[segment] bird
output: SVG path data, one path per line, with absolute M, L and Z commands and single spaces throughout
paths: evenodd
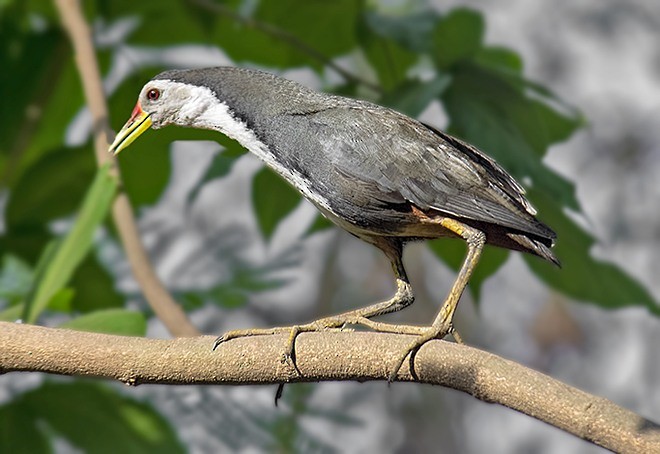
M 452 324 L 455 310 L 486 244 L 531 254 L 560 265 L 552 249 L 556 238 L 555 232 L 536 217 L 536 211 L 526 198 L 524 188 L 494 160 L 472 145 L 395 110 L 366 101 L 315 91 L 301 84 L 264 71 L 227 66 L 210 68 L 168 70 L 157 75 L 144 85 L 131 115 L 108 150 L 117 155 L 150 127 L 156 129 L 171 125 L 218 131 L 253 153 L 310 201 L 325 217 L 354 236 L 380 249 L 390 261 L 396 281 L 396 292 L 389 300 L 295 326 L 230 331 L 217 338 L 213 348 L 238 337 L 289 333 L 283 360 L 294 358 L 296 336 L 303 332 L 342 330 L 349 326 L 361 325 L 378 332 L 412 335 L 412 339 L 393 364 L 387 380 L 394 381 L 407 357 L 413 369 L 414 355 L 426 342 L 451 335 L 459 342 L 463 342 Z M 427 326 L 396 324 L 373 320 L 379 316 L 401 310 L 413 303 L 414 294 L 402 260 L 403 248 L 408 242 L 453 236 L 467 242 L 467 253 L 455 280 L 432 323 Z

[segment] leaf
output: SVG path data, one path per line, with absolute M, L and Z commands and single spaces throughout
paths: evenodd
M 28 145 L 23 152 L 20 160 L 10 181 L 21 177 L 23 172 L 52 152 L 56 152 L 63 147 L 67 129 L 76 115 L 80 113 L 85 106 L 85 102 L 78 72 L 70 52 L 70 43 L 66 39 L 62 45 L 66 52 L 61 52 L 52 56 L 57 62 L 53 68 L 49 68 L 46 82 L 48 91 L 44 96 L 42 116 L 37 128 L 31 137 Z M 91 143 L 85 147 L 88 151 L 83 158 L 94 162 Z M 59 16 L 56 24 L 59 26 Z
M 102 17 L 113 20 L 124 19 L 128 16 L 137 17 L 139 24 L 128 37 L 128 42 L 133 44 L 154 46 L 175 45 L 193 42 L 210 42 L 209 20 L 213 17 L 207 13 L 203 15 L 198 14 L 201 9 L 193 2 L 169 2 L 166 6 L 158 1 L 146 1 L 134 2 L 130 0 L 114 0 L 110 2 L 95 2 L 91 4 L 99 10 L 92 12 L 92 16 Z
M 502 72 L 509 72 L 518 77 L 522 77 L 523 63 L 521 57 L 515 52 L 509 49 L 501 47 L 486 47 L 480 49 L 474 56 L 474 62 L 481 66 L 495 69 Z
M 28 264 L 19 258 L 11 254 L 5 254 L 2 260 L 2 267 L 0 270 L 0 297 L 6 300 L 10 305 L 15 304 L 22 300 L 28 293 L 31 287 L 33 280 L 33 270 Z
M 31 407 L 24 405 L 19 402 L 14 402 L 0 406 L 0 452 L 22 454 L 48 454 L 54 452 L 53 448 L 50 444 L 47 436 L 39 426 L 39 420 Z
M 480 148 L 493 157 L 515 177 L 520 181 L 529 178 L 535 187 L 553 196 L 557 202 L 575 210 L 579 210 L 573 185 L 543 164 L 539 158 L 551 144 L 565 139 L 581 125 L 580 119 L 560 113 L 536 100 L 528 97 L 523 86 L 512 84 L 506 76 L 470 63 L 465 63 L 455 68 L 451 85 L 441 96 L 450 119 L 450 131 Z
M 552 197 L 537 190 L 533 190 L 529 192 L 543 216 L 552 220 L 552 228 L 557 232 L 558 238 L 555 252 L 562 264 L 561 270 L 533 257 L 525 257 L 526 261 L 535 274 L 553 288 L 569 296 L 579 300 L 592 302 L 606 308 L 617 308 L 635 305 L 645 306 L 653 313 L 660 314 L 660 310 L 647 290 L 617 266 L 592 258 L 590 251 L 596 240 L 566 216 Z
M 64 287 L 57 291 L 50 299 L 47 306 L 49 309 L 61 312 L 71 312 L 71 302 L 75 294 L 74 289 L 68 287 Z
M 7 208 L 7 222 L 11 224 L 22 224 L 47 222 L 70 214 L 76 208 L 80 195 L 86 190 L 86 181 L 92 177 L 96 171 L 93 153 L 89 147 L 73 148 L 66 148 L 62 147 L 48 152 L 37 162 L 32 165 L 12 189 L 12 193 Z
M 405 49 L 415 53 L 427 53 L 432 49 L 433 32 L 439 18 L 436 12 L 432 10 L 427 10 L 407 15 L 399 16 L 387 15 L 371 11 L 364 12 L 362 19 L 371 31 L 381 37 L 387 37 Z
M 449 86 L 451 78 L 445 74 L 439 73 L 436 77 L 429 81 L 424 82 L 419 80 L 408 79 L 394 91 L 387 94 L 380 100 L 380 103 L 413 117 L 419 116 L 428 106 L 433 101 Z
M 368 14 L 363 15 L 362 19 L 359 23 L 358 30 L 360 45 L 367 59 L 375 71 L 381 86 L 387 91 L 392 89 L 405 81 L 408 69 L 418 60 L 420 56 L 408 50 L 403 47 L 393 39 L 389 37 L 385 30 L 378 26 L 372 28 L 372 23 L 379 21 L 379 16 Z
M 65 383 L 46 382 L 38 388 L 23 394 L 10 403 L 0 407 L 0 420 L 14 423 L 0 426 L 0 452 L 52 452 L 56 437 L 63 439 L 79 451 L 92 454 L 117 453 L 136 454 L 148 452 L 169 453 L 183 453 L 184 449 L 169 423 L 149 405 L 121 395 L 106 386 L 80 381 Z M 14 435 L 31 435 L 28 439 Z M 17 428 L 16 432 L 10 432 L 9 428 Z M 50 446 L 45 445 L 46 440 L 50 441 Z M 20 424 L 19 428 L 12 424 Z
M 460 61 L 468 59 L 478 52 L 483 42 L 484 30 L 484 20 L 480 13 L 466 8 L 457 8 L 438 21 L 433 32 L 433 56 L 436 66 L 441 70 L 446 69 Z
M 264 167 L 254 176 L 252 187 L 252 202 L 259 227 L 266 240 L 270 239 L 280 221 L 288 215 L 300 203 L 301 195 L 292 187 L 281 178 L 268 168 Z
M 302 2 L 295 0 L 259 1 L 256 7 L 251 9 L 239 1 L 226 2 L 215 7 L 220 11 L 215 27 L 214 41 L 235 61 L 248 62 L 271 67 L 286 68 L 309 65 L 318 70 L 323 67 L 322 60 L 349 53 L 356 46 L 356 26 L 361 7 L 360 0 L 336 0 L 332 2 L 313 0 Z
M 483 283 L 498 270 L 506 261 L 509 255 L 509 251 L 503 249 L 490 246 L 486 246 L 469 282 L 469 288 L 474 293 L 475 302 L 479 302 Z M 460 269 L 467 252 L 466 243 L 458 239 L 451 239 L 445 238 L 429 241 L 427 242 L 432 252 L 442 260 L 450 267 L 456 271 Z
M 72 302 L 72 309 L 82 312 L 94 311 L 100 309 L 119 307 L 123 306 L 124 302 L 124 297 L 117 292 L 114 279 L 102 265 L 97 258 L 96 254 L 92 253 L 87 255 L 75 271 L 70 283 L 70 286 L 76 291 Z
M 60 148 L 46 154 L 26 171 L 13 187 L 8 201 L 6 215 L 7 231 L 5 240 L 8 250 L 23 257 L 33 260 L 38 253 L 50 239 L 48 232 L 48 224 L 52 221 L 69 215 L 74 212 L 79 205 L 85 191 L 96 170 L 93 154 L 88 147 L 82 148 Z
M 123 309 L 104 309 L 80 316 L 60 325 L 60 328 L 64 328 L 82 331 L 87 331 L 110 334 L 132 336 L 145 336 L 147 327 L 146 320 L 142 313 Z
M 318 213 L 314 221 L 309 228 L 305 233 L 305 237 L 311 236 L 315 233 L 326 230 L 335 226 L 331 221 L 320 213 Z
M 33 126 L 28 129 L 23 129 L 24 124 L 33 122 L 39 112 L 34 107 L 41 104 L 48 96 L 57 73 L 56 68 L 63 56 L 63 49 L 66 42 L 60 29 L 48 26 L 38 30 L 29 24 L 27 11 L 19 5 L 11 5 L 0 14 L 0 40 L 3 44 L 0 48 L 0 82 L 1 98 L 6 101 L 0 103 L 0 150 L 22 153 L 25 142 L 29 141 L 32 131 L 38 129 Z M 8 156 L 4 153 L 0 153 L 1 157 Z
M 34 286 L 27 300 L 23 319 L 28 323 L 33 323 L 55 294 L 67 284 L 73 273 L 90 249 L 95 231 L 107 214 L 116 190 L 116 181 L 110 174 L 110 168 L 106 165 L 99 170 L 86 196 L 77 218 L 73 226 L 66 236 L 45 251 L 40 265 L 38 266 Z
M 0 75 L 0 99 L 11 100 L 0 105 L 0 185 L 12 186 L 29 166 L 40 159 L 43 154 L 62 145 L 66 126 L 74 114 L 82 105 L 82 92 L 71 54 L 71 46 L 61 26 L 52 2 L 15 2 L 4 8 L 0 17 L 0 65 L 3 70 Z M 61 77 L 66 73 L 68 77 Z
M 18 305 L 11 306 L 1 311 L 0 312 L 0 321 L 15 322 L 21 320 L 22 315 L 24 310 L 24 304 L 16 304 Z

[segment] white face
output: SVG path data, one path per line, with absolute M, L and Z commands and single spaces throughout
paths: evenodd
M 197 119 L 208 110 L 211 105 L 218 102 L 208 89 L 167 80 L 154 80 L 147 83 L 143 88 L 139 96 L 138 102 L 143 110 L 150 115 L 153 128 L 157 129 L 170 124 L 192 127 L 196 126 Z

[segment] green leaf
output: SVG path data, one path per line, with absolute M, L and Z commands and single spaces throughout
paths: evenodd
M 70 52 L 70 43 L 66 39 L 63 45 L 67 52 L 52 55 L 57 61 L 57 65 L 49 70 L 46 82 L 49 90 L 41 101 L 43 111 L 38 126 L 30 138 L 29 144 L 22 153 L 19 165 L 17 165 L 10 181 L 16 180 L 22 176 L 23 172 L 52 152 L 56 152 L 62 148 L 68 127 L 74 118 L 85 106 L 85 102 L 78 72 Z M 85 158 L 95 164 L 91 143 L 86 148 Z
M 57 291 L 50 299 L 47 306 L 49 309 L 61 312 L 67 312 L 71 311 L 71 302 L 75 294 L 74 289 L 68 287 L 64 287 Z
M 360 22 L 358 29 L 358 34 L 361 47 L 367 59 L 376 72 L 381 86 L 387 91 L 404 82 L 408 69 L 419 59 L 419 55 L 408 50 L 403 47 L 393 39 L 389 37 L 385 30 L 378 26 L 372 27 L 372 23 L 379 22 L 379 16 L 366 14 Z
M 509 251 L 507 250 L 490 246 L 486 246 L 469 282 L 469 288 L 474 293 L 475 302 L 479 302 L 481 295 L 481 289 L 484 282 L 498 270 L 506 261 L 509 255 Z M 457 271 L 459 270 L 465 258 L 467 251 L 465 242 L 458 239 L 452 239 L 444 238 L 427 242 L 432 252 L 447 264 L 451 268 Z
M 324 231 L 335 226 L 336 225 L 320 213 L 316 217 L 314 221 L 309 228 L 305 233 L 306 237 L 310 236 L 317 232 Z
M 22 316 L 24 309 L 24 304 L 16 304 L 18 305 L 11 306 L 1 311 L 0 312 L 0 321 L 14 322 L 20 320 Z
M 54 220 L 71 215 L 77 208 L 96 170 L 93 154 L 87 146 L 83 148 L 59 148 L 48 153 L 27 169 L 11 190 L 6 210 L 7 231 L 2 241 L 3 249 L 9 251 L 29 260 L 33 261 L 51 238 L 47 225 Z
M 398 44 L 403 48 L 415 53 L 427 53 L 432 49 L 433 33 L 434 29 L 439 18 L 436 12 L 432 10 L 428 10 L 402 16 L 395 16 L 387 15 L 371 11 L 366 11 L 363 15 L 363 21 L 368 28 L 374 33 L 379 36 L 388 38 Z
M 33 281 L 33 270 L 28 264 L 19 258 L 11 254 L 5 254 L 2 260 L 2 267 L 0 270 L 0 298 L 4 299 L 11 305 L 17 303 L 27 296 Z
M 0 105 L 0 186 L 13 186 L 27 168 L 44 154 L 61 146 L 64 137 L 65 127 L 70 121 L 73 115 L 82 105 L 82 92 L 71 54 L 71 46 L 62 28 L 52 2 L 15 2 L 4 9 L 0 17 L 0 65 L 0 99 L 10 99 Z M 76 77 L 61 77 L 65 74 Z
M 635 305 L 645 306 L 653 313 L 660 314 L 660 309 L 646 289 L 617 266 L 593 258 L 590 252 L 595 242 L 593 238 L 566 215 L 551 197 L 536 190 L 532 190 L 529 194 L 545 218 L 552 220 L 551 225 L 558 235 L 557 245 L 554 250 L 562 265 L 561 269 L 555 267 L 534 257 L 526 256 L 526 261 L 532 270 L 551 287 L 571 297 L 584 301 L 592 302 L 606 308 L 617 308 Z
M 106 165 L 99 170 L 86 196 L 76 221 L 68 234 L 53 247 L 47 248 L 38 267 L 34 286 L 26 303 L 25 311 L 23 319 L 28 323 L 33 323 L 55 294 L 67 284 L 75 270 L 84 258 L 91 247 L 94 233 L 107 214 L 116 190 L 116 180 L 110 174 L 110 168 Z
M 119 307 L 124 306 L 124 297 L 117 292 L 114 279 L 101 264 L 95 254 L 93 253 L 87 255 L 76 270 L 71 280 L 70 285 L 76 291 L 72 303 L 72 308 L 77 311 L 84 312 L 94 311 L 100 309 Z
M 235 61 L 250 62 L 271 67 L 288 68 L 307 64 L 318 70 L 324 66 L 321 60 L 328 59 L 350 52 L 356 46 L 356 29 L 362 1 L 356 0 L 337 0 L 330 2 L 319 0 L 302 1 L 294 0 L 260 1 L 255 8 L 250 9 L 248 4 L 236 0 L 217 4 L 216 10 L 220 10 L 215 26 L 214 41 Z
M 481 49 L 474 55 L 474 61 L 479 65 L 485 67 L 490 67 L 497 70 L 505 72 L 509 72 L 519 77 L 522 77 L 523 63 L 521 57 L 515 52 L 509 49 L 501 47 L 486 47 Z
M 438 22 L 433 32 L 433 56 L 436 66 L 442 70 L 446 69 L 460 61 L 468 59 L 478 52 L 483 42 L 484 30 L 484 20 L 480 13 L 469 9 L 458 8 L 453 10 Z
M 301 195 L 292 187 L 281 178 L 268 168 L 264 166 L 255 176 L 253 180 L 252 191 L 252 199 L 256 217 L 260 229 L 266 240 L 270 239 L 280 221 L 284 218 L 300 203 Z
M 455 68 L 451 85 L 443 94 L 442 98 L 447 112 L 451 120 L 449 129 L 453 133 L 477 146 L 493 157 L 515 177 L 520 181 L 527 177 L 531 179 L 535 187 L 552 196 L 558 203 L 579 211 L 573 185 L 543 164 L 540 159 L 551 144 L 565 139 L 581 125 L 581 120 L 566 113 L 561 113 L 535 99 L 528 97 L 523 84 L 513 84 L 507 76 L 473 64 L 464 63 Z
M 39 426 L 39 421 L 37 415 L 30 406 L 24 405 L 20 402 L 14 402 L 0 406 L 0 452 L 16 454 L 47 454 L 55 452 L 50 444 L 47 436 Z
M 31 135 L 37 131 L 39 108 L 50 93 L 62 59 L 66 55 L 65 38 L 60 29 L 48 26 L 38 30 L 29 24 L 28 13 L 21 5 L 12 5 L 4 10 L 0 18 L 0 56 L 0 83 L 1 97 L 5 102 L 0 103 L 0 158 L 8 156 L 10 150 L 14 157 L 23 152 L 23 148 L 31 139 Z M 0 171 L 2 178 L 12 176 Z
M 95 332 L 120 335 L 133 336 L 145 336 L 147 327 L 146 320 L 142 313 L 123 309 L 104 309 L 80 316 L 60 325 L 60 327 L 74 330 Z
M 128 42 L 133 44 L 157 46 L 172 45 L 195 42 L 210 42 L 209 26 L 213 16 L 207 13 L 200 15 L 201 8 L 193 2 L 169 2 L 165 5 L 158 1 L 144 1 L 136 2 L 129 0 L 114 0 L 110 2 L 89 2 L 98 9 L 91 14 L 113 20 L 124 19 L 128 16 L 137 17 L 140 25 L 128 36 Z
M 77 381 L 66 383 L 44 383 L 41 387 L 23 394 L 10 403 L 0 407 L 0 420 L 12 422 L 0 425 L 0 452 L 51 452 L 56 436 L 64 440 L 78 450 L 90 454 L 120 453 L 135 454 L 149 452 L 168 453 L 183 453 L 184 449 L 168 422 L 149 405 L 121 395 L 109 388 L 98 384 Z
M 381 98 L 380 103 L 413 117 L 419 116 L 430 103 L 443 93 L 444 90 L 449 86 L 451 79 L 447 74 L 439 73 L 434 79 L 424 82 L 417 80 L 408 79 L 393 91 Z

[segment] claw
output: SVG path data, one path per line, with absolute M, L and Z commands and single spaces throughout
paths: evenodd
M 437 339 L 442 339 L 451 333 L 458 343 L 462 343 L 462 340 L 451 324 L 439 328 L 431 327 L 423 334 L 414 339 L 410 345 L 400 357 L 395 364 L 388 378 L 388 385 L 395 381 L 400 370 L 406 358 L 410 356 L 410 371 L 414 376 L 414 357 L 423 345 L 432 340 Z
M 220 344 L 224 342 L 225 342 L 224 336 L 220 336 L 216 338 L 213 344 L 212 351 L 215 351 Z

